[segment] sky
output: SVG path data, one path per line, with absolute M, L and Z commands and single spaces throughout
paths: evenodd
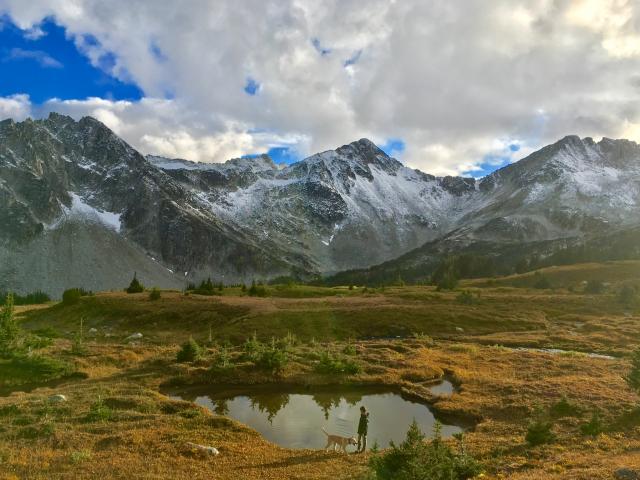
M 569 134 L 640 140 L 640 8 L 636 0 L 368 0 L 164 0 L 0 0 L 0 118 L 41 118 L 53 110 L 78 118 L 91 114 L 143 153 L 211 162 L 269 152 L 277 162 L 289 162 L 366 137 L 409 166 L 437 175 L 485 175 Z

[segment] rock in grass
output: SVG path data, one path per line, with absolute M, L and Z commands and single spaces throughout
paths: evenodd
M 129 336 L 124 340 L 127 341 L 139 340 L 143 338 L 143 334 L 138 332 Z
M 640 472 L 630 469 L 626 468 L 622 468 L 614 471 L 614 478 L 618 480 L 640 480 Z
M 190 450 L 205 456 L 216 456 L 220 454 L 219 450 L 214 447 L 197 444 L 190 442 L 186 442 L 186 445 Z
M 65 402 L 67 401 L 67 397 L 65 395 L 61 394 L 55 394 L 48 397 L 48 401 L 51 403 L 58 403 Z

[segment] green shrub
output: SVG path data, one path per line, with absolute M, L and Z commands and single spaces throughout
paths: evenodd
M 258 340 L 255 332 L 253 336 L 246 340 L 243 346 L 243 359 L 254 362 L 256 361 L 260 353 L 264 347 L 262 343 Z
M 225 346 L 221 346 L 214 357 L 213 362 L 210 367 L 210 370 L 215 372 L 229 370 L 232 366 L 231 357 L 228 348 Z
M 619 290 L 618 295 L 618 301 L 623 304 L 629 306 L 636 303 L 638 295 L 636 287 L 630 284 L 626 284 Z
M 178 352 L 176 358 L 177 362 L 181 363 L 188 362 L 192 362 L 197 360 L 201 358 L 202 354 L 202 350 L 198 343 L 191 336 L 190 339 L 181 346 L 181 348 Z
M 14 314 L 13 294 L 7 294 L 4 306 L 0 312 L 0 356 L 7 358 L 16 353 L 19 348 L 18 344 L 21 331 Z
M 330 352 L 323 352 L 320 356 L 319 362 L 316 366 L 316 371 L 323 374 L 357 374 L 361 372 L 361 366 L 352 359 L 343 359 L 338 357 L 334 357 Z
M 529 423 L 525 437 L 526 442 L 531 446 L 536 446 L 548 443 L 550 443 L 555 440 L 555 435 L 552 431 L 553 423 L 544 417 L 542 411 L 538 410 L 536 414 L 536 418 Z
M 370 462 L 370 467 L 377 480 L 424 480 L 428 479 L 457 480 L 469 479 L 480 474 L 482 470 L 481 465 L 471 456 L 463 452 L 456 452 L 442 441 L 440 423 L 435 423 L 433 439 L 429 442 L 425 442 L 425 437 L 414 420 L 407 433 L 405 440 L 398 447 L 392 442 L 390 448 L 382 454 L 374 456 Z
M 639 393 L 640 393 L 640 347 L 636 347 L 631 356 L 631 369 L 629 373 L 625 378 L 627 383 L 630 388 Z
M 50 296 L 44 292 L 40 291 L 36 291 L 24 295 L 20 295 L 16 293 L 12 293 L 14 305 L 26 305 L 43 304 L 51 301 Z M 5 305 L 5 301 L 9 292 L 0 292 L 0 306 Z
M 107 406 L 101 397 L 98 397 L 98 400 L 91 405 L 90 410 L 85 419 L 88 422 L 105 422 L 111 420 L 113 416 L 113 412 L 111 408 Z
M 155 287 L 150 291 L 149 296 L 149 300 L 151 301 L 155 301 L 160 299 L 161 297 L 161 291 L 157 288 Z
M 17 405 L 13 404 L 10 404 L 6 405 L 0 406 L 0 417 L 4 417 L 7 416 L 11 417 L 15 417 L 20 413 L 20 409 Z
M 548 278 L 538 272 L 536 272 L 535 277 L 536 279 L 533 285 L 534 289 L 551 289 L 552 285 Z
M 357 352 L 356 348 L 353 344 L 349 343 L 344 347 L 343 352 L 345 355 L 354 356 L 358 353 Z
M 201 281 L 200 285 L 196 288 L 194 284 L 190 284 L 188 288 L 193 293 L 199 295 L 211 296 L 221 294 L 216 289 L 210 277 L 205 280 Z
M 54 358 L 40 355 L 19 355 L 12 358 L 10 366 L 14 369 L 18 370 L 30 381 L 45 381 L 64 377 L 73 373 L 74 369 L 70 364 Z
M 130 294 L 140 293 L 144 291 L 144 286 L 138 281 L 137 276 L 137 271 L 134 275 L 133 279 L 132 279 L 130 284 L 126 289 L 125 291 Z
M 596 436 L 603 432 L 605 428 L 598 411 L 594 411 L 591 418 L 589 422 L 581 425 L 580 428 L 581 433 L 584 435 Z
M 90 459 L 91 459 L 92 455 L 91 451 L 86 449 L 82 450 L 80 450 L 71 452 L 70 454 L 70 458 L 73 463 L 78 464 Z
M 22 345 L 24 349 L 29 350 L 36 350 L 48 347 L 53 344 L 53 339 L 49 337 L 45 337 L 37 335 L 31 334 L 25 334 L 22 340 Z
M 599 280 L 589 280 L 586 285 L 585 288 L 585 293 L 592 294 L 600 294 L 604 292 L 605 288 L 603 282 Z
M 248 291 L 248 295 L 251 296 L 261 297 L 265 297 L 267 294 L 266 288 L 262 285 L 256 284 L 255 279 Z
M 581 415 L 581 410 L 580 406 L 576 404 L 569 401 L 565 395 L 560 400 L 552 405 L 550 409 L 550 413 L 552 417 L 556 418 L 569 417 L 573 417 Z
M 477 300 L 474 296 L 472 292 L 468 290 L 464 290 L 457 295 L 456 300 L 459 303 L 465 305 L 471 305 L 477 303 Z
M 437 286 L 437 290 L 452 290 L 456 288 L 460 277 L 460 259 L 450 256 L 445 258 L 435 270 L 431 277 L 431 283 Z
M 276 344 L 275 340 L 273 340 L 271 346 L 263 348 L 259 353 L 254 363 L 255 363 L 256 367 L 266 370 L 274 374 L 279 373 L 285 368 L 289 361 L 287 351 Z
M 60 338 L 60 334 L 57 330 L 50 326 L 47 326 L 42 328 L 34 330 L 33 333 L 42 338 L 52 339 L 59 338 Z
M 62 303 L 65 305 L 73 305 L 77 303 L 80 299 L 82 295 L 80 289 L 76 288 L 71 288 L 73 289 L 68 289 L 63 292 L 62 299 Z

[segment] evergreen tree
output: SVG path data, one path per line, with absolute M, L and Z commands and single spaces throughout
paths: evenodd
M 136 293 L 140 293 L 144 291 L 144 286 L 138 281 L 137 276 L 137 272 L 135 272 L 132 280 L 129 286 L 126 290 L 127 293 L 131 294 Z
M 5 304 L 0 314 L 0 354 L 4 357 L 10 356 L 15 350 L 17 346 L 17 342 L 19 335 L 20 329 L 14 315 L 14 303 L 13 296 L 10 292 L 6 298 Z
M 631 356 L 631 370 L 625 379 L 630 388 L 631 388 L 640 394 L 640 347 L 637 347 L 634 351 Z

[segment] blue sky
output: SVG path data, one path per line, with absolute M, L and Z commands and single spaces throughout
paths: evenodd
M 0 22 L 0 97 L 23 93 L 28 94 L 32 101 L 39 104 L 51 98 L 68 99 L 83 99 L 89 97 L 98 97 L 119 100 L 139 100 L 143 94 L 137 86 L 124 83 L 105 73 L 103 69 L 92 66 L 87 57 L 80 53 L 73 42 L 65 37 L 65 30 L 50 21 L 45 21 L 40 27 L 44 35 L 34 39 L 28 39 L 29 35 L 12 24 L 6 16 Z M 107 68 L 113 60 L 106 56 L 102 60 Z
M 107 55 L 101 57 L 99 66 L 93 66 L 86 55 L 80 52 L 73 41 L 65 34 L 65 30 L 47 18 L 39 27 L 39 32 L 34 35 L 15 26 L 8 16 L 0 18 L 0 96 L 8 96 L 25 92 L 35 104 L 41 104 L 52 98 L 64 100 L 96 97 L 114 100 L 139 100 L 144 96 L 143 91 L 133 83 L 125 83 L 107 73 L 113 65 L 114 57 Z M 293 163 L 301 159 L 294 148 L 286 146 L 271 147 L 267 152 L 276 163 Z M 390 139 L 379 147 L 391 156 L 401 154 L 405 147 L 404 142 L 399 139 Z M 259 95 L 261 84 L 252 77 L 247 77 L 244 90 L 248 96 Z M 327 55 L 332 51 L 322 46 L 319 40 L 314 38 L 312 42 L 313 47 L 322 55 Z M 159 47 L 152 45 L 151 50 L 159 61 L 164 61 L 164 56 Z M 356 63 L 361 51 L 345 62 L 349 65 Z M 88 43 L 98 42 L 94 38 L 84 37 Z M 263 152 L 246 154 L 247 158 Z

